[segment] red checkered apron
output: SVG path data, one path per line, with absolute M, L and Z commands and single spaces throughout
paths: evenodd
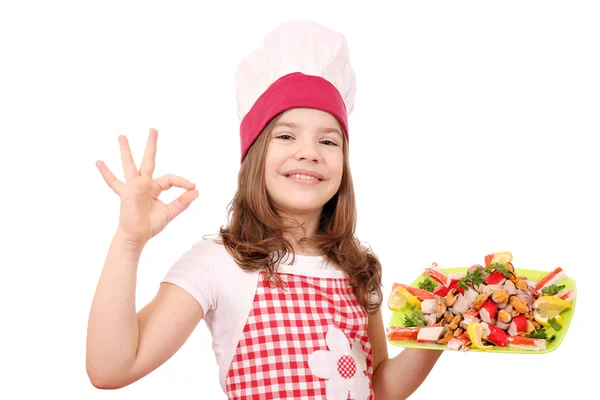
M 259 278 L 253 304 L 226 378 L 226 392 L 229 399 L 350 399 L 357 400 L 374 399 L 371 383 L 372 371 L 372 353 L 367 334 L 367 313 L 357 302 L 348 280 L 342 277 L 329 278 L 298 275 L 288 272 L 282 273 L 280 267 L 280 275 L 286 286 L 278 288 L 268 282 L 262 273 Z M 353 382 L 362 389 L 352 391 L 351 387 Z M 352 393 L 362 393 L 362 398 L 351 397 Z M 326 360 L 332 367 L 323 372 Z

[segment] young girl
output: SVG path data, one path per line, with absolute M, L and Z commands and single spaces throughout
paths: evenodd
M 139 171 L 134 163 L 126 137 L 119 137 L 126 182 L 119 181 L 101 161 L 97 165 L 105 181 L 122 200 L 119 224 L 108 253 L 90 312 L 87 353 L 87 371 L 92 384 L 99 388 L 119 388 L 135 382 L 165 363 L 184 343 L 202 319 L 211 333 L 221 386 L 229 399 L 405 399 L 419 387 L 438 359 L 440 351 L 408 349 L 389 359 L 382 313 L 381 266 L 376 256 L 355 238 L 356 206 L 349 164 L 348 114 L 352 111 L 355 91 L 355 75 L 350 65 L 345 37 L 311 21 L 290 21 L 269 33 L 262 48 L 242 61 L 237 72 L 241 146 L 241 163 L 236 194 L 231 204 L 229 222 L 216 236 L 199 239 L 168 271 L 155 298 L 137 313 L 135 306 L 136 273 L 140 255 L 147 242 L 190 205 L 198 194 L 193 183 L 174 174 L 153 179 L 157 132 L 151 130 Z M 167 206 L 157 199 L 161 192 L 174 186 L 187 191 Z

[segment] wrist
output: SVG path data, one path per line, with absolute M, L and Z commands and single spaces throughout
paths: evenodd
M 144 248 L 147 242 L 141 242 L 132 240 L 123 232 L 119 229 L 117 229 L 113 237 L 113 244 L 120 248 L 120 249 L 129 253 L 136 254 L 140 254 Z

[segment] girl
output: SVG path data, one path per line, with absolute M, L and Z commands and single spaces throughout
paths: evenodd
M 91 308 L 88 333 L 87 370 L 92 384 L 99 388 L 119 388 L 135 382 L 166 362 L 184 343 L 201 320 L 205 321 L 212 335 L 221 386 L 229 399 L 404 399 L 416 390 L 432 369 L 441 351 L 408 349 L 389 359 L 382 315 L 381 266 L 378 258 L 355 237 L 356 207 L 350 170 L 348 117 L 354 101 L 355 81 L 344 36 L 309 21 L 290 21 L 268 34 L 264 47 L 242 61 L 237 72 L 241 146 L 241 163 L 236 194 L 230 206 L 229 222 L 216 236 L 199 239 L 168 271 L 154 299 L 137 313 L 135 306 L 136 273 L 140 255 L 147 242 L 190 205 L 199 194 L 194 184 L 173 174 L 153 179 L 157 132 L 151 129 L 141 166 L 136 168 L 125 136 L 119 137 L 126 182 L 119 181 L 101 161 L 97 163 L 104 180 L 121 199 L 119 226 L 113 238 Z M 161 192 L 174 186 L 187 190 L 168 206 L 157 199 Z

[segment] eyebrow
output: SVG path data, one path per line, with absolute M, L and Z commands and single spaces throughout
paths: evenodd
M 281 121 L 276 123 L 274 127 L 288 127 L 294 129 L 299 129 L 300 127 L 299 125 L 294 123 L 288 122 L 283 122 Z M 336 128 L 326 127 L 328 128 L 321 128 L 317 131 L 320 133 L 336 133 L 341 136 L 343 136 L 340 130 Z

